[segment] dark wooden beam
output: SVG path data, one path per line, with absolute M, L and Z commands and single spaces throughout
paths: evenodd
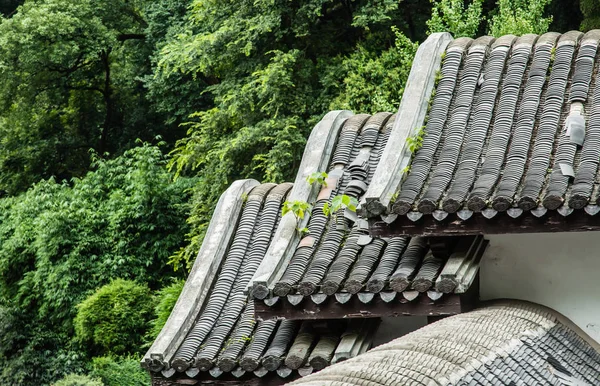
M 353 296 L 349 301 L 343 304 L 336 301 L 334 296 L 330 296 L 326 301 L 318 305 L 308 298 L 298 305 L 292 305 L 284 298 L 280 299 L 276 304 L 270 307 L 264 304 L 263 300 L 255 300 L 255 315 L 258 320 L 281 319 L 297 319 L 301 320 L 316 319 L 376 318 L 383 317 L 416 316 L 449 316 L 472 310 L 475 306 L 478 296 L 473 296 L 470 289 L 467 294 L 448 294 L 436 301 L 429 299 L 425 293 L 419 295 L 417 299 L 409 302 L 399 293 L 395 299 L 388 303 L 384 302 L 377 294 L 371 302 L 365 304 L 360 301 L 357 296 Z
M 539 218 L 527 212 L 516 218 L 512 218 L 505 212 L 498 213 L 495 217 L 488 219 L 479 213 L 474 213 L 471 218 L 463 221 L 454 214 L 449 214 L 447 218 L 442 221 L 437 221 L 430 215 L 424 215 L 414 223 L 405 216 L 399 216 L 393 223 L 389 225 L 382 221 L 371 221 L 369 228 L 372 235 L 385 237 L 405 235 L 438 236 L 445 236 L 491 234 L 535 233 L 556 232 L 571 232 L 600 231 L 600 215 L 592 216 L 581 210 L 576 210 L 568 216 L 562 216 L 558 212 L 549 210 L 545 215 Z
M 431 324 L 443 319 L 449 316 L 441 315 L 443 316 L 428 316 L 427 319 L 427 324 Z
M 298 372 L 294 372 L 289 376 L 285 378 L 281 378 L 275 372 L 271 372 L 262 377 L 255 376 L 253 373 L 248 373 L 239 378 L 235 378 L 232 374 L 224 374 L 218 378 L 214 378 L 208 373 L 201 372 L 196 378 L 190 378 L 183 374 L 178 374 L 171 378 L 166 378 L 161 375 L 152 374 L 152 386 L 186 386 L 184 385 L 198 386 L 206 385 L 217 386 L 280 386 L 299 378 Z

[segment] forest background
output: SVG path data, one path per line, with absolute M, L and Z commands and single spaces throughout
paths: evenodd
M 343 109 L 369 113 L 397 110 L 417 46 L 432 32 L 449 31 L 454 37 L 534 33 L 600 28 L 600 2 L 594 0 L 302 0 L 0 0 L 0 187 L 0 385 L 67 385 L 122 386 L 150 384 L 138 361 L 167 319 L 201 243 L 216 199 L 233 180 L 245 178 L 276 182 L 292 181 L 310 130 L 328 110 Z

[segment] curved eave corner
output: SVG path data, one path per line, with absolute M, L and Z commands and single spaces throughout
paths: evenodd
M 391 204 L 393 196 L 399 187 L 411 158 L 411 154 L 407 140 L 418 132 L 424 124 L 430 99 L 434 88 L 436 75 L 441 65 L 442 55 L 453 38 L 451 34 L 445 32 L 432 34 L 419 47 L 415 56 L 402 98 L 393 129 L 377 169 L 367 191 L 360 203 L 358 213 L 365 218 L 370 218 L 386 214 Z
M 174 354 L 185 338 L 197 317 L 209 293 L 235 231 L 237 222 L 241 213 L 246 196 L 255 187 L 259 185 L 258 181 L 251 179 L 235 181 L 220 197 L 205 236 L 204 241 L 182 291 L 165 325 L 151 347 L 142 359 L 141 364 L 145 369 L 157 372 L 168 366 Z
M 339 385 L 396 385 L 400 384 L 455 385 L 528 385 L 541 384 L 564 385 L 597 385 L 600 380 L 600 355 L 597 344 L 563 316 L 540 305 L 518 301 L 495 301 L 478 310 L 443 319 L 381 346 L 375 348 L 360 356 L 335 365 L 291 383 L 293 385 L 314 386 Z
M 316 172 L 325 171 L 329 163 L 341 128 L 345 121 L 354 114 L 350 111 L 344 110 L 338 110 L 327 113 L 313 129 L 307 142 L 300 166 L 291 192 L 287 201 L 314 202 L 319 192 L 318 187 L 308 183 L 307 177 Z M 307 218 L 299 225 L 292 213 L 288 213 L 282 219 L 263 260 L 247 288 L 247 292 L 256 298 L 265 298 L 272 289 L 273 284 L 280 278 L 300 241 L 297 229 L 306 226 Z

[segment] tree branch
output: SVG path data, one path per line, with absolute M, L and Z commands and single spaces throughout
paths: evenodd
M 104 95 L 106 91 L 98 87 L 86 86 L 72 86 L 68 85 L 65 87 L 69 90 L 91 91 L 99 92 L 100 94 Z

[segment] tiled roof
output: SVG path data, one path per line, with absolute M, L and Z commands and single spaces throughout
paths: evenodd
M 355 323 L 327 321 L 318 322 L 282 321 L 255 321 L 253 302 L 249 302 L 244 291 L 266 252 L 281 216 L 281 206 L 289 192 L 291 183 L 277 185 L 265 184 L 254 187 L 247 196 L 230 246 L 202 310 L 169 363 L 148 361 L 145 366 L 152 371 L 170 377 L 183 372 L 190 377 L 195 377 L 201 372 L 207 372 L 215 378 L 230 371 L 235 377 L 241 377 L 247 372 L 254 372 L 255 376 L 261 377 L 272 371 L 285 379 L 295 370 L 309 373 L 314 369 L 320 369 L 340 359 L 366 351 L 368 343 L 351 353 L 343 353 L 349 339 L 352 335 L 352 342 L 356 342 L 356 336 L 367 337 L 373 334 L 378 324 L 375 320 L 362 323 Z
M 346 111 L 329 112 L 312 132 L 294 184 L 260 184 L 253 180 L 237 180 L 220 198 L 200 251 L 182 293 L 166 325 L 141 363 L 152 372 L 156 385 L 192 382 L 259 382 L 290 380 L 367 351 L 377 325 L 377 316 L 406 314 L 401 305 L 436 315 L 464 312 L 463 304 L 476 298 L 478 264 L 488 242 L 480 236 L 443 237 L 403 236 L 376 238 L 369 234 L 368 222 L 346 207 L 327 215 L 324 209 L 339 199 L 358 201 L 369 216 L 382 214 L 386 223 L 403 214 L 413 221 L 431 213 L 438 222 L 454 212 L 465 221 L 477 210 L 489 219 L 501 210 L 516 218 L 528 210 L 538 217 L 552 209 L 565 216 L 580 208 L 593 215 L 600 210 L 600 84 L 597 80 L 598 30 L 585 35 L 578 33 L 491 37 L 451 40 L 448 34 L 434 34 L 419 48 L 399 113 L 356 114 Z M 543 351 L 555 370 L 568 376 L 587 376 L 583 368 L 576 371 L 562 363 L 560 343 L 580 351 L 577 337 L 546 313 L 528 306 L 501 306 L 442 322 L 437 329 L 423 330 L 416 343 L 382 346 L 392 348 L 390 359 L 404 358 L 397 364 L 385 361 L 354 373 L 344 364 L 350 384 L 366 384 L 361 377 L 374 377 L 382 384 L 405 375 L 417 382 L 438 372 L 455 384 L 485 384 L 481 379 L 500 375 L 477 366 L 488 359 L 517 372 L 515 384 L 522 384 L 530 362 L 519 359 L 517 365 L 496 354 L 495 348 Z M 439 343 L 441 336 L 451 342 L 461 366 L 472 356 L 487 350 L 489 354 L 454 374 L 457 364 L 433 358 L 435 352 L 448 354 L 449 346 Z M 312 211 L 302 220 L 292 213 L 280 216 L 283 201 L 313 203 Z M 306 314 L 324 311 L 319 317 L 277 314 L 283 303 Z M 409 366 L 424 358 L 432 361 L 431 372 L 421 375 Z M 406 141 L 407 135 L 424 120 L 426 109 L 429 114 L 423 134 Z M 426 100 L 434 86 L 434 71 L 444 50 L 440 74 L 429 108 Z M 337 384 L 337 370 L 325 371 L 320 385 Z M 307 177 L 327 170 L 327 178 L 322 186 L 308 182 Z M 367 358 L 389 358 L 381 348 Z M 420 148 L 413 155 L 406 152 L 408 142 Z M 451 312 L 436 312 L 445 302 L 453 307 Z M 480 341 L 469 341 L 473 335 L 493 342 L 486 346 Z M 326 318 L 343 317 L 364 319 L 337 321 Z M 517 351 L 511 358 L 532 358 Z M 563 342 L 537 341 L 546 336 Z M 521 344 L 507 347 L 503 339 Z M 418 70 L 426 67 L 426 77 Z M 418 102 L 406 99 L 416 95 Z
M 600 355 L 597 344 L 562 317 L 540 306 L 518 302 L 500 302 L 466 314 L 449 317 L 388 343 L 375 348 L 357 358 L 330 367 L 316 374 L 294 381 L 291 385 L 307 386 L 410 385 L 453 385 L 457 386 L 488 385 L 558 385 L 600 385 Z
M 282 204 L 288 198 L 308 195 L 312 189 L 308 184 L 292 191 L 292 184 L 259 184 L 251 179 L 234 183 L 221 197 L 200 252 L 176 306 L 159 337 L 141 362 L 158 380 L 188 378 L 199 380 L 223 377 L 246 379 L 250 377 L 291 378 L 307 374 L 336 362 L 355 356 L 367 350 L 378 324 L 378 319 L 347 321 L 320 320 L 316 321 L 273 320 L 261 321 L 255 319 L 254 304 L 244 292 L 272 244 L 282 217 Z M 389 128 L 384 125 L 392 114 L 350 116 L 350 112 L 335 112 L 326 116 L 316 129 L 316 138 L 309 146 L 312 168 L 321 167 L 315 164 L 325 156 L 333 159 L 328 191 L 332 195 L 339 191 L 334 186 L 344 187 L 344 192 L 355 195 L 361 194 L 365 187 L 359 182 L 367 181 L 376 165 L 376 160 L 383 148 Z M 360 176 L 360 181 L 347 177 L 343 170 L 336 170 L 336 165 L 348 164 L 353 176 Z M 324 134 L 328 134 L 331 148 L 337 140 L 334 153 L 329 153 L 321 142 Z M 334 221 L 349 226 L 352 222 L 339 212 Z M 324 228 L 315 228 L 314 223 L 309 224 L 313 241 L 319 232 L 324 233 Z M 332 223 L 322 213 L 315 209 L 312 215 L 326 223 Z M 329 196 L 318 201 L 318 205 L 328 200 Z M 330 240 L 328 232 L 322 239 Z
M 412 141 L 423 143 L 414 154 L 408 167 L 403 170 L 404 177 L 392 198 L 387 214 L 406 215 L 415 221 L 425 214 L 440 220 L 455 212 L 464 221 L 475 212 L 481 212 L 488 219 L 505 210 L 512 218 L 528 211 L 539 217 L 549 211 L 558 210 L 563 216 L 583 208 L 590 214 L 596 214 L 600 209 L 600 84 L 597 80 L 600 29 L 585 34 L 573 31 L 564 34 L 550 33 L 517 37 L 510 35 L 499 38 L 483 37 L 477 39 L 461 38 L 452 41 L 446 48 L 422 134 L 417 134 Z
M 283 274 L 281 280 L 276 283 L 272 292 L 272 296 L 265 299 L 265 304 L 271 306 L 278 303 L 280 297 L 284 297 L 294 306 L 309 297 L 316 305 L 325 302 L 328 296 L 335 296 L 335 300 L 341 304 L 348 302 L 354 294 L 362 303 L 369 303 L 376 295 L 387 303 L 395 301 L 414 301 L 425 295 L 435 301 L 450 293 L 465 293 L 474 281 L 479 267 L 479 262 L 488 243 L 481 237 L 428 238 L 416 237 L 372 238 L 354 228 L 338 239 L 327 236 L 312 257 L 302 261 L 303 266 L 299 266 L 293 258 Z M 333 258 L 329 258 L 320 250 L 330 248 L 337 250 Z M 290 279 L 292 270 L 302 270 L 303 274 Z
M 472 249 L 474 238 L 462 242 L 453 259 L 447 260 L 458 238 L 445 249 L 436 253 L 429 239 L 419 237 L 411 239 L 405 237 L 373 238 L 368 235 L 367 222 L 357 218 L 355 213 L 342 209 L 336 214 L 326 217 L 322 207 L 332 204 L 332 199 L 341 194 L 360 199 L 369 186 L 396 117 L 385 112 L 371 116 L 364 114 L 356 115 L 348 119 L 343 127 L 329 167 L 327 182 L 322 188 L 308 221 L 308 235 L 301 240 L 287 265 L 282 266 L 275 274 L 278 278 L 269 289 L 256 283 L 250 293 L 257 299 L 265 299 L 266 305 L 273 305 L 281 297 L 286 297 L 294 306 L 308 296 L 319 305 L 329 296 L 335 295 L 338 302 L 346 303 L 353 294 L 358 294 L 360 301 L 368 302 L 378 293 L 385 302 L 393 301 L 397 293 L 404 293 L 404 300 L 415 300 L 419 293 L 428 292 L 432 299 L 438 300 L 444 293 L 465 292 L 476 275 L 479 260 L 485 246 L 480 238 Z M 459 262 L 467 261 L 463 267 L 460 285 L 445 286 L 440 273 L 445 269 L 457 269 Z M 467 266 L 474 268 L 467 275 Z M 458 272 L 453 272 L 453 281 Z

